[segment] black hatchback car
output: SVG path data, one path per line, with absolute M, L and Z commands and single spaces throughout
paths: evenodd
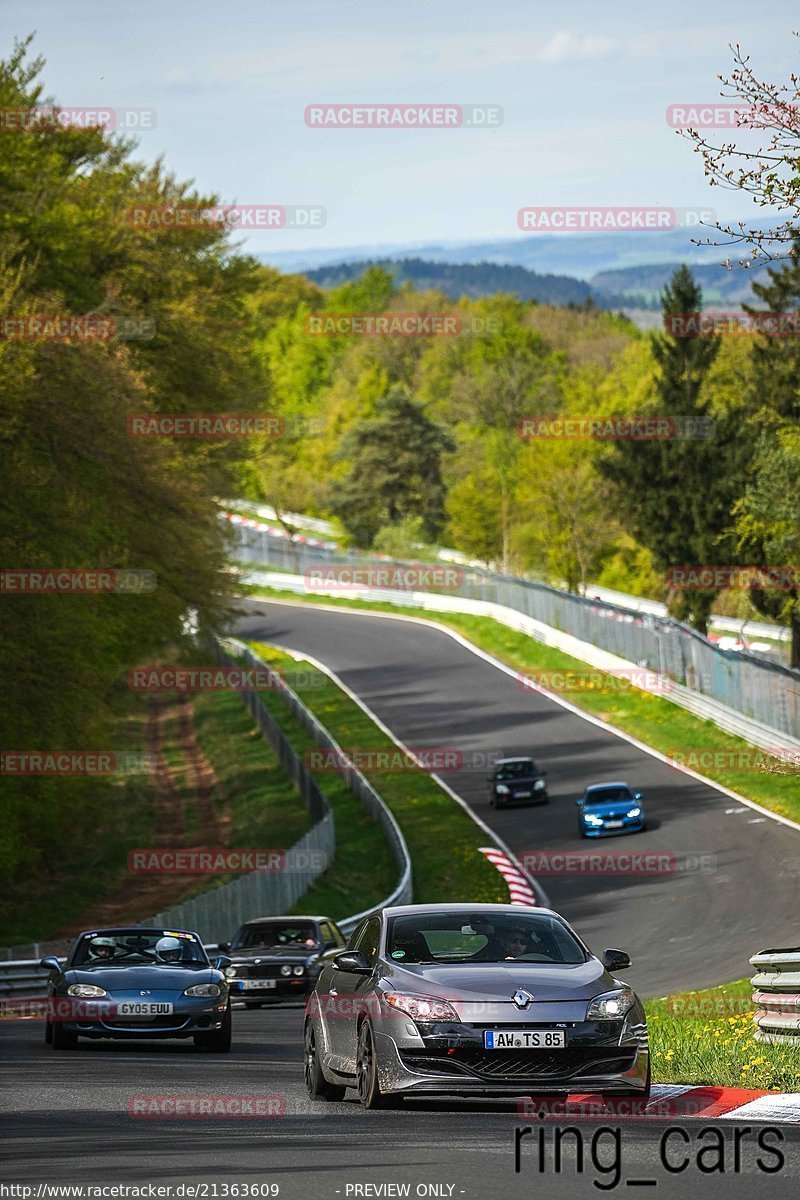
M 219 951 L 229 954 L 232 965 L 226 970 L 232 998 L 244 1001 L 246 1008 L 257 1008 L 263 1004 L 295 998 L 304 1000 L 314 987 L 323 964 L 344 948 L 346 940 L 336 923 L 326 916 L 257 917 L 241 926 L 230 944 L 220 943 Z
M 498 808 L 513 802 L 528 803 L 548 803 L 548 797 L 545 780 L 545 772 L 539 770 L 531 757 L 514 757 L 497 760 L 487 781 L 489 785 L 489 804 Z

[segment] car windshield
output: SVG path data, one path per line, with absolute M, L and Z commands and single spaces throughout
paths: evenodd
M 632 800 L 632 795 L 629 789 L 625 787 L 608 787 L 587 793 L 585 799 L 585 807 L 592 807 L 609 803 Z
M 568 926 L 557 918 L 541 915 L 465 913 L 420 914 L 395 917 L 390 921 L 387 940 L 388 956 L 399 965 L 426 962 L 456 964 L 518 960 L 532 963 L 577 964 L 587 961 L 587 954 Z
M 260 947 L 313 947 L 321 944 L 316 926 L 310 922 L 265 921 L 254 925 L 247 926 L 240 930 L 236 936 L 232 948 L 237 949 Z
M 497 767 L 495 774 L 495 780 L 508 780 L 521 778 L 530 776 L 537 773 L 535 765 L 532 760 L 520 760 L 513 762 L 506 763 Z
M 208 958 L 202 945 L 193 933 L 184 931 L 160 930 L 143 932 L 139 929 L 105 931 L 97 930 L 83 935 L 74 950 L 69 965 L 71 967 L 112 967 L 134 965 L 158 965 L 166 961 L 157 954 L 155 946 L 162 939 L 169 938 L 178 942 L 169 955 L 171 963 L 208 965 Z

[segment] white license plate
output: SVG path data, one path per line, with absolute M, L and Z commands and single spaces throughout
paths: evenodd
M 277 980 L 273 979 L 250 979 L 240 981 L 241 987 L 246 990 L 255 989 L 272 989 L 276 987 Z
M 605 821 L 605 828 L 622 828 L 624 823 L 622 820 L 614 820 L 610 821 Z
M 514 794 L 516 798 L 530 798 L 532 793 L 529 791 L 518 791 Z
M 115 1016 L 136 1016 L 169 1015 L 173 1012 L 173 1003 L 161 1002 L 117 1002 Z
M 487 1030 L 484 1034 L 484 1045 L 486 1050 L 526 1049 L 556 1049 L 565 1048 L 566 1042 L 566 1035 L 564 1030 L 495 1031 Z

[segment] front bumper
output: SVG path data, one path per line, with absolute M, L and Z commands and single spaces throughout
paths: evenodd
M 484 1026 L 425 1026 L 420 1045 L 409 1046 L 384 1028 L 376 1034 L 380 1087 L 384 1092 L 470 1094 L 508 1096 L 599 1092 L 607 1095 L 646 1092 L 649 1058 L 646 1028 L 642 1022 L 634 1026 L 626 1022 L 622 1030 L 615 1022 L 580 1022 L 568 1027 L 566 1048 L 559 1050 L 527 1050 L 485 1051 L 483 1043 Z
M 281 1002 L 291 999 L 305 1000 L 314 988 L 315 980 L 306 977 L 280 977 L 274 980 L 275 987 L 260 986 L 243 988 L 239 986 L 240 981 L 232 978 L 229 983 L 231 999 L 239 1001 L 256 1001 L 260 1003 Z M 262 981 L 253 980 L 254 984 Z
M 91 1002 L 85 1002 L 84 1010 L 78 1018 L 59 1022 L 65 1030 L 83 1037 L 125 1039 L 162 1039 L 192 1037 L 198 1034 L 212 1032 L 221 1028 L 228 1002 L 227 997 L 212 1000 L 207 998 L 190 998 L 182 996 L 178 999 L 168 997 L 174 1008 L 172 1014 L 135 1017 L 121 1017 L 102 1015 L 93 1016 L 91 1012 Z M 137 996 L 115 995 L 109 998 L 113 1001 L 136 1000 Z
M 640 817 L 633 819 L 625 819 L 621 828 L 609 828 L 605 826 L 590 825 L 583 822 L 581 826 L 584 836 L 597 838 L 615 836 L 639 832 L 643 831 L 645 827 L 644 817 Z

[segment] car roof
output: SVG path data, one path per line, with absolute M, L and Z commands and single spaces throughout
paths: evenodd
M 439 912 L 463 912 L 467 914 L 504 914 L 517 916 L 542 915 L 559 917 L 562 915 L 551 909 L 537 906 L 483 903 L 470 904 L 469 902 L 452 903 L 414 904 L 388 907 L 382 910 L 385 916 L 419 915 L 432 914 Z
M 587 793 L 608 788 L 626 788 L 630 790 L 628 782 L 622 781 L 609 781 L 603 783 L 587 786 L 586 791 Z
M 256 924 L 268 921 L 284 921 L 290 923 L 295 923 L 304 921 L 317 922 L 328 922 L 336 924 L 333 919 L 327 916 L 311 915 L 296 915 L 286 916 L 271 914 L 252 918 L 242 924 L 242 928 L 248 925 Z
M 518 756 L 498 759 L 494 761 L 494 765 L 497 766 L 513 763 L 522 762 L 533 762 L 532 756 L 528 755 L 524 756 Z

